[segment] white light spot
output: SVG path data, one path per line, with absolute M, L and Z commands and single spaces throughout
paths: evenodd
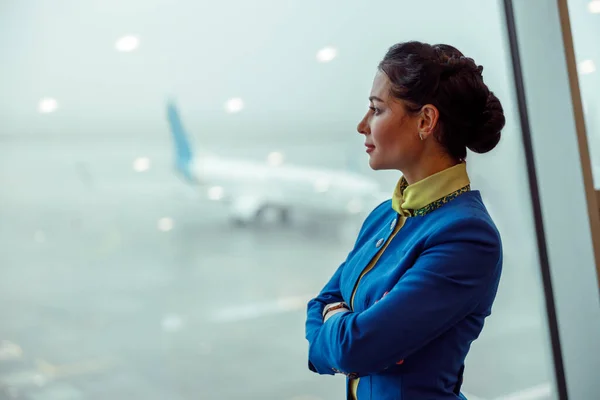
M 181 330 L 181 329 L 183 325 L 183 320 L 180 316 L 176 315 L 169 315 L 164 317 L 161 323 L 164 332 L 175 332 Z
M 58 103 L 56 99 L 52 98 L 44 98 L 39 101 L 38 109 L 40 113 L 51 113 L 56 111 L 58 107 Z
M 7 360 L 11 360 L 18 359 L 22 357 L 22 350 L 20 346 L 12 342 L 3 339 L 0 343 L 0 360 L 4 361 Z
M 594 62 L 592 61 L 594 60 L 586 60 L 579 63 L 579 73 L 583 75 L 590 74 L 596 71 L 596 67 Z
M 267 163 L 271 166 L 281 166 L 284 160 L 284 157 L 282 153 L 275 151 L 276 152 L 271 152 L 267 157 Z
M 222 187 L 218 186 L 214 186 L 210 188 L 209 187 L 207 194 L 209 199 L 212 200 L 217 201 L 222 199 L 224 195 L 224 190 Z
M 360 202 L 360 201 L 353 199 L 355 200 L 351 200 L 347 205 L 347 209 L 350 213 L 355 214 L 360 213 L 362 210 L 362 206 Z
M 317 52 L 316 58 L 318 62 L 325 63 L 330 62 L 337 57 L 337 49 L 336 49 L 332 47 L 325 47 Z
M 600 0 L 591 0 L 588 5 L 588 9 L 590 13 L 600 13 Z
M 120 52 L 130 52 L 136 50 L 139 46 L 140 41 L 138 37 L 132 35 L 128 35 L 118 39 L 115 44 L 115 49 Z
M 44 243 L 46 240 L 46 236 L 44 232 L 40 230 L 39 230 L 35 232 L 34 237 L 34 241 L 38 243 Z
M 244 107 L 244 103 L 242 99 L 240 98 L 233 98 L 228 100 L 225 104 L 225 108 L 228 113 L 236 113 L 241 111 Z
M 139 157 L 135 159 L 133 163 L 133 167 L 134 171 L 139 172 L 143 172 L 147 171 L 150 167 L 150 159 L 146 157 Z
M 323 193 L 328 191 L 330 187 L 330 180 L 326 178 L 321 178 L 317 179 L 314 185 L 314 190 L 319 193 Z
M 170 218 L 164 217 L 166 218 L 163 218 L 159 219 L 157 226 L 160 231 L 167 232 L 172 230 L 174 226 L 174 221 Z

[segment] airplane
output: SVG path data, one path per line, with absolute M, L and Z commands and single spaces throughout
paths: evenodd
M 306 166 L 286 164 L 274 157 L 268 158 L 263 162 L 233 158 L 226 158 L 212 154 L 196 154 L 192 149 L 188 133 L 184 127 L 177 106 L 173 100 L 168 100 L 167 105 L 167 117 L 175 150 L 175 160 L 174 165 L 176 172 L 185 183 L 200 189 L 207 199 L 228 204 L 230 220 L 237 226 L 245 226 L 259 221 L 269 215 L 274 216 L 281 223 L 290 223 L 292 213 L 303 212 L 316 215 L 346 218 L 351 217 L 362 218 L 377 205 L 390 198 L 390 193 L 382 193 L 377 182 L 364 175 L 340 169 L 324 169 Z

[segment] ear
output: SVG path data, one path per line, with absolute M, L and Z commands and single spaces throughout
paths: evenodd
M 438 124 L 439 116 L 439 110 L 434 106 L 430 104 L 425 104 L 421 109 L 419 116 L 418 125 L 419 135 L 422 135 L 423 139 L 433 135 Z

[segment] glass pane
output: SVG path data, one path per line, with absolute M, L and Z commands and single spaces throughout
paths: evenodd
M 600 191 L 600 112 L 600 99 L 598 95 L 598 89 L 600 85 L 599 75 L 597 70 L 600 66 L 600 51 L 596 42 L 600 29 L 600 1 L 578 0 L 569 0 L 568 5 L 576 57 L 578 65 L 579 82 L 583 104 L 586 127 L 595 188 Z
M 504 274 L 494 311 L 467 360 L 464 390 L 470 399 L 489 399 L 534 391 L 550 399 L 553 373 L 519 126 L 501 3 L 478 0 L 407 2 L 237 0 L 211 3 L 186 0 L 11 1 L 4 2 L 0 12 L 0 88 L 0 182 L 4 189 L 0 199 L 0 242 L 0 321 L 0 396 L 31 399 L 297 399 L 327 399 L 343 397 L 344 376 L 322 377 L 308 371 L 304 326 L 306 301 L 316 294 L 347 254 L 366 212 L 393 191 L 398 172 L 370 172 L 356 124 L 363 115 L 376 65 L 392 43 L 412 39 L 453 44 L 485 67 L 484 78 L 503 102 L 508 120 L 501 145 L 487 156 L 468 155 L 473 187 L 480 190 L 501 232 L 505 251 Z M 339 171 L 336 180 L 357 173 L 379 188 L 336 193 L 324 177 L 309 194 L 285 183 L 304 176 L 305 168 Z M 227 158 L 195 183 L 179 163 L 188 156 L 173 113 L 167 120 L 167 99 L 173 99 L 190 140 L 193 160 L 206 160 L 210 153 Z M 284 177 L 271 185 L 260 180 L 263 167 L 278 168 Z M 260 208 L 266 191 L 279 193 L 282 207 Z

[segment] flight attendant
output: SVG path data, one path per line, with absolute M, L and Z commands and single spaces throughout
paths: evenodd
M 375 170 L 399 170 L 401 175 L 391 199 L 377 206 L 366 219 L 349 254 L 318 295 L 308 303 L 306 327 L 310 371 L 326 375 L 343 374 L 347 376 L 347 397 L 360 400 L 436 400 L 465 399 L 461 392 L 465 358 L 473 341 L 479 336 L 496 296 L 502 268 L 502 248 L 500 235 L 486 208 L 478 191 L 471 189 L 465 161 L 468 149 L 485 154 L 498 144 L 505 121 L 501 103 L 484 82 L 481 67 L 454 47 L 447 45 L 431 45 L 415 41 L 396 44 L 391 47 L 380 64 L 372 85 L 369 110 L 358 125 L 358 132 L 364 136 L 370 167 Z

